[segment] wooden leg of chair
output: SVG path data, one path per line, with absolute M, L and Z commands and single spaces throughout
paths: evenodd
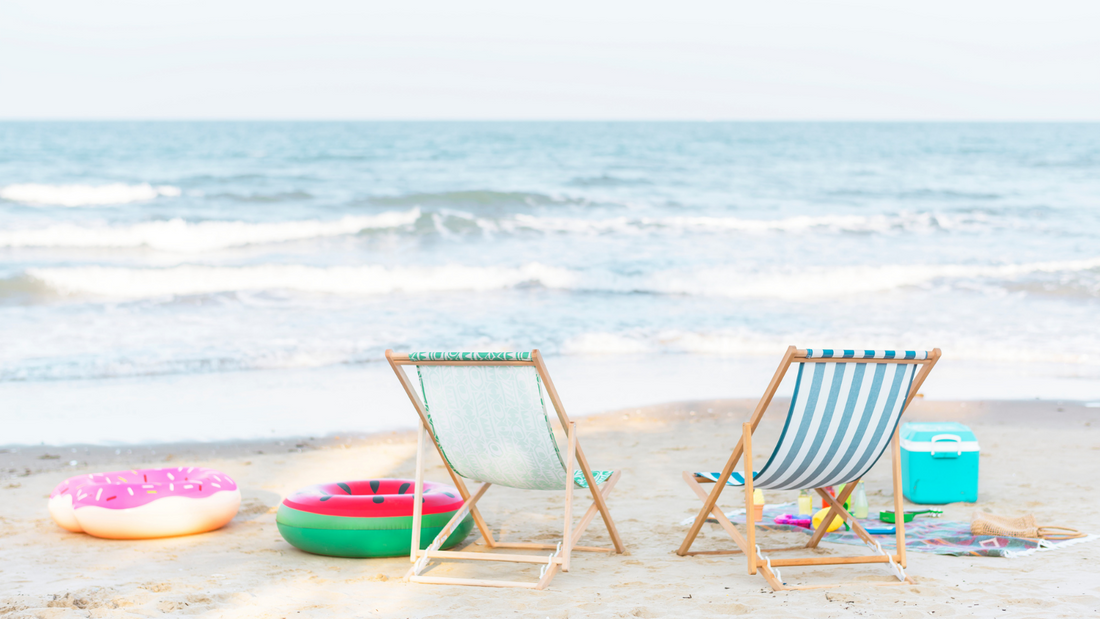
M 441 545 L 451 534 L 464 517 L 464 511 L 472 511 L 491 485 L 490 483 L 483 483 L 478 490 L 465 501 L 463 505 L 444 526 L 429 545 L 429 550 L 421 550 L 416 545 L 412 550 L 414 562 L 405 579 L 415 576 L 419 576 L 419 569 L 423 569 L 423 564 L 418 568 L 417 560 L 427 555 L 452 554 L 456 556 L 471 553 L 464 553 L 448 551 L 438 552 L 433 552 L 433 547 L 439 548 L 437 544 Z
M 733 539 L 742 552 L 748 552 L 748 547 L 745 539 L 721 510 L 717 505 L 713 508 L 711 513 L 722 527 Z M 705 501 L 708 495 L 707 493 L 695 479 L 693 473 L 685 471 L 683 475 L 684 480 L 700 499 Z
M 471 513 L 474 519 L 476 525 L 483 538 L 485 545 L 491 548 L 495 546 L 496 542 L 492 534 L 490 529 L 480 513 L 476 506 L 471 509 Z M 463 499 L 467 500 L 472 496 L 461 477 L 454 473 L 447 464 L 446 467 L 455 485 Z
M 822 491 L 822 497 L 830 507 L 833 513 L 835 513 L 851 526 L 852 530 L 867 544 L 873 546 L 877 543 L 871 536 L 862 526 L 855 517 L 850 514 L 843 506 L 842 500 L 846 500 L 859 482 L 859 479 L 847 485 L 839 497 L 835 498 Z
M 621 554 L 625 551 L 625 547 L 602 494 L 592 475 L 590 465 L 589 465 L 578 440 L 575 451 L 578 464 L 584 474 L 590 492 L 596 504 L 617 552 Z
M 575 528 L 572 535 L 571 547 L 576 549 L 579 541 L 587 527 L 591 523 L 598 511 L 598 505 L 593 502 Z M 601 486 L 600 491 L 605 500 L 610 494 L 621 476 L 621 471 L 617 471 Z
M 683 556 L 687 554 L 706 521 L 710 513 L 715 507 L 728 479 L 741 456 L 742 441 L 739 441 L 723 469 L 714 487 L 705 500 L 701 509 L 678 550 L 676 554 Z
M 817 548 L 817 544 L 821 542 L 828 530 L 829 523 L 833 522 L 833 519 L 840 515 L 840 511 L 844 511 L 843 507 L 837 512 L 837 506 L 843 506 L 844 503 L 856 488 L 856 484 L 848 484 L 835 499 L 827 493 L 824 488 L 815 488 L 817 494 L 821 496 L 829 507 L 825 513 L 825 517 L 822 521 L 822 526 L 816 529 L 809 542 L 806 542 L 806 548 Z
M 563 553 L 562 572 L 568 572 L 570 564 L 570 553 L 573 545 L 571 532 L 572 522 L 572 508 L 573 490 L 575 485 L 574 478 L 574 459 L 576 444 L 576 423 L 571 423 L 569 428 L 568 447 L 566 456 L 565 507 L 563 538 Z
M 896 540 L 896 552 L 900 559 L 899 563 L 904 569 L 906 565 L 905 529 L 904 516 L 904 505 L 903 501 L 901 465 L 899 424 L 895 429 L 892 444 L 892 463 Z
M 748 561 L 748 574 L 756 574 L 755 529 L 755 520 L 752 457 L 751 424 L 746 421 L 743 425 L 744 465 L 744 482 L 746 513 L 746 547 L 745 551 Z
M 773 589 L 775 591 L 784 590 L 788 588 L 782 583 L 778 579 L 769 567 L 765 564 L 760 566 L 760 572 L 768 583 Z
M 537 590 L 544 590 L 549 584 L 556 574 L 560 564 L 554 563 L 549 566 L 534 588 Z
M 420 548 L 421 527 L 422 523 L 423 477 L 424 442 L 426 430 L 423 425 L 419 423 L 418 430 L 414 492 L 414 497 L 412 531 L 410 561 L 415 563 L 417 559 L 417 552 Z
M 681 556 L 686 555 L 716 503 L 730 475 L 735 467 L 743 452 L 744 437 L 736 444 L 716 483 L 715 488 L 704 504 L 676 553 Z M 762 397 L 754 410 L 750 419 L 750 427 L 755 429 L 772 400 L 797 350 L 795 346 L 789 346 L 783 357 Z

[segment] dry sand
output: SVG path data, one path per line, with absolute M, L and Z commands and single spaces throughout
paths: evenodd
M 871 587 L 773 593 L 760 576 L 747 575 L 743 556 L 679 557 L 674 553 L 687 529 L 679 524 L 701 505 L 680 479 L 681 470 L 712 470 L 723 463 L 754 403 L 738 399 L 665 405 L 586 418 L 579 423 L 582 443 L 595 468 L 621 468 L 624 476 L 609 502 L 628 549 L 626 556 L 576 553 L 571 572 L 558 575 L 548 591 L 417 585 L 402 582 L 408 558 L 363 560 L 321 557 L 300 552 L 281 539 L 275 524 L 275 509 L 282 497 L 299 487 L 324 481 L 412 476 L 415 444 L 411 433 L 366 437 L 129 448 L 25 448 L 0 454 L 0 617 L 148 617 L 171 616 L 257 617 L 647 617 L 752 615 L 761 617 L 926 616 L 1071 617 L 1100 615 L 1100 571 L 1095 556 L 1100 544 L 1088 543 L 1020 558 L 948 557 L 910 552 L 909 571 L 919 583 L 912 587 Z M 959 420 L 973 427 L 982 445 L 980 503 L 946 505 L 944 518 L 966 521 L 976 508 L 1011 515 L 1033 512 L 1041 524 L 1060 524 L 1100 533 L 1100 490 L 1095 479 L 1100 461 L 1100 410 L 1070 402 L 928 402 L 917 400 L 906 420 Z M 65 476 L 98 470 L 167 464 L 217 467 L 234 476 L 244 491 L 241 513 L 224 529 L 199 536 L 135 542 L 103 540 L 64 531 L 49 519 L 45 497 Z M 551 541 L 560 531 L 561 499 L 542 493 L 492 489 L 481 504 L 491 526 L 506 539 Z M 888 581 L 891 577 L 882 565 L 824 569 L 784 568 L 788 583 L 814 584 L 840 580 Z M 516 568 L 509 564 L 455 563 L 433 569 L 435 575 L 534 580 L 538 566 Z M 866 479 L 872 509 L 890 506 L 888 455 Z M 781 427 L 783 402 L 776 401 L 755 441 L 757 458 L 765 457 Z M 707 524 L 696 549 L 719 549 L 733 545 L 717 526 Z M 598 518 L 589 529 L 585 543 L 607 545 L 609 541 Z M 862 554 L 864 548 L 825 544 L 824 554 Z M 765 544 L 787 542 L 806 537 L 793 533 L 766 534 Z M 426 478 L 447 482 L 443 468 L 434 460 Z M 739 496 L 727 491 L 722 505 L 735 508 Z M 767 502 L 791 499 L 786 493 L 772 493 Z M 467 542 L 476 550 L 476 532 Z

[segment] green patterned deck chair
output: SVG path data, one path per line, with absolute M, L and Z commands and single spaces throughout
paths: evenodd
M 406 577 L 410 582 L 544 589 L 559 570 L 569 572 L 571 551 L 625 552 L 605 500 L 621 475 L 619 471 L 592 471 L 577 440 L 576 423 L 569 420 L 538 350 L 520 353 L 419 353 L 397 354 L 387 349 L 386 356 L 421 419 L 418 439 L 411 561 L 413 565 Z M 563 492 L 566 501 L 562 541 L 555 545 L 495 540 L 476 505 L 492 484 L 522 489 Z M 425 551 L 419 547 L 425 438 L 434 443 L 465 503 Z M 495 561 L 543 564 L 537 582 L 523 582 L 422 576 L 430 561 L 443 559 Z M 550 555 L 444 551 L 439 547 L 466 515 L 471 513 L 487 549 L 552 550 Z M 615 548 L 577 546 L 580 537 L 598 512 L 601 516 Z M 572 513 L 573 489 L 590 492 L 594 502 L 574 528 Z M 548 398 L 565 432 L 566 449 L 560 449 L 546 410 Z M 477 491 L 469 492 L 463 479 L 483 482 Z M 418 386 L 401 366 L 415 366 Z
M 903 512 L 898 431 L 900 418 L 941 355 L 940 350 L 927 351 L 840 350 L 798 349 L 789 347 L 749 422 L 743 423 L 742 436 L 721 472 L 683 472 L 684 479 L 704 504 L 678 551 L 679 555 L 745 553 L 750 575 L 759 571 L 775 590 L 819 588 L 839 585 L 790 586 L 783 582 L 779 567 L 879 563 L 890 564 L 896 581 L 847 583 L 864 585 L 913 584 L 906 574 L 904 522 L 896 522 L 897 554 L 888 554 L 842 506 L 857 484 L 893 443 L 893 489 L 896 514 Z M 874 552 L 871 556 L 774 559 L 766 556 L 755 542 L 755 524 L 750 518 L 743 536 L 715 504 L 726 486 L 744 487 L 746 512 L 752 513 L 754 488 L 782 490 L 815 489 L 831 508 L 821 521 L 828 524 L 839 515 Z M 757 472 L 752 465 L 752 436 L 789 367 L 797 362 L 798 375 L 783 431 L 768 462 Z M 738 550 L 689 551 L 707 517 L 712 515 L 737 544 Z M 804 546 L 766 550 L 772 552 L 816 547 L 828 528 L 821 526 Z M 846 484 L 839 496 L 833 498 L 823 488 Z M 743 473 L 733 470 L 743 455 Z M 716 484 L 708 494 L 700 483 Z

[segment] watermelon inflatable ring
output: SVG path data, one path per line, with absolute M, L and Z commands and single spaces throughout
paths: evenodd
M 276 520 L 279 531 L 285 540 L 301 550 L 315 554 L 342 557 L 391 557 L 411 554 L 411 546 L 414 481 L 401 479 L 379 479 L 374 480 L 339 482 L 306 487 L 288 496 L 279 507 Z M 442 484 L 423 481 L 424 487 L 420 547 L 425 550 L 464 503 L 456 488 Z M 472 516 L 468 514 L 447 539 L 442 548 L 452 548 L 466 538 L 473 526 Z
M 84 475 L 70 478 L 58 485 L 50 495 L 48 506 L 53 521 L 70 532 L 83 532 L 96 537 L 112 539 L 140 539 L 179 536 L 200 533 L 217 529 L 227 524 L 237 514 L 242 495 L 232 478 L 217 470 L 198 467 L 175 467 L 156 469 L 141 469 Z

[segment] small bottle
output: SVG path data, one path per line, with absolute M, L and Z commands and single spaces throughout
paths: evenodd
M 832 486 L 828 486 L 823 489 L 830 495 L 835 498 L 836 496 L 836 489 Z M 822 509 L 829 507 L 828 502 L 822 497 L 821 506 Z
M 798 499 L 798 514 L 801 516 L 808 516 L 812 514 L 813 510 L 813 502 L 812 497 L 809 491 L 805 489 L 800 491 Z
M 850 513 L 855 517 L 861 519 L 867 518 L 869 510 L 868 502 L 863 482 L 861 480 L 858 484 L 851 500 L 852 506 Z
M 848 484 L 841 484 L 836 487 L 836 494 L 832 496 L 835 498 L 844 494 L 844 488 Z M 848 495 L 848 498 L 844 499 L 844 507 L 845 511 L 851 512 L 851 495 Z M 852 493 L 855 494 L 855 489 Z
M 761 521 L 763 516 L 764 498 L 762 490 L 758 489 L 754 489 L 753 497 L 754 509 L 753 520 L 757 522 Z

